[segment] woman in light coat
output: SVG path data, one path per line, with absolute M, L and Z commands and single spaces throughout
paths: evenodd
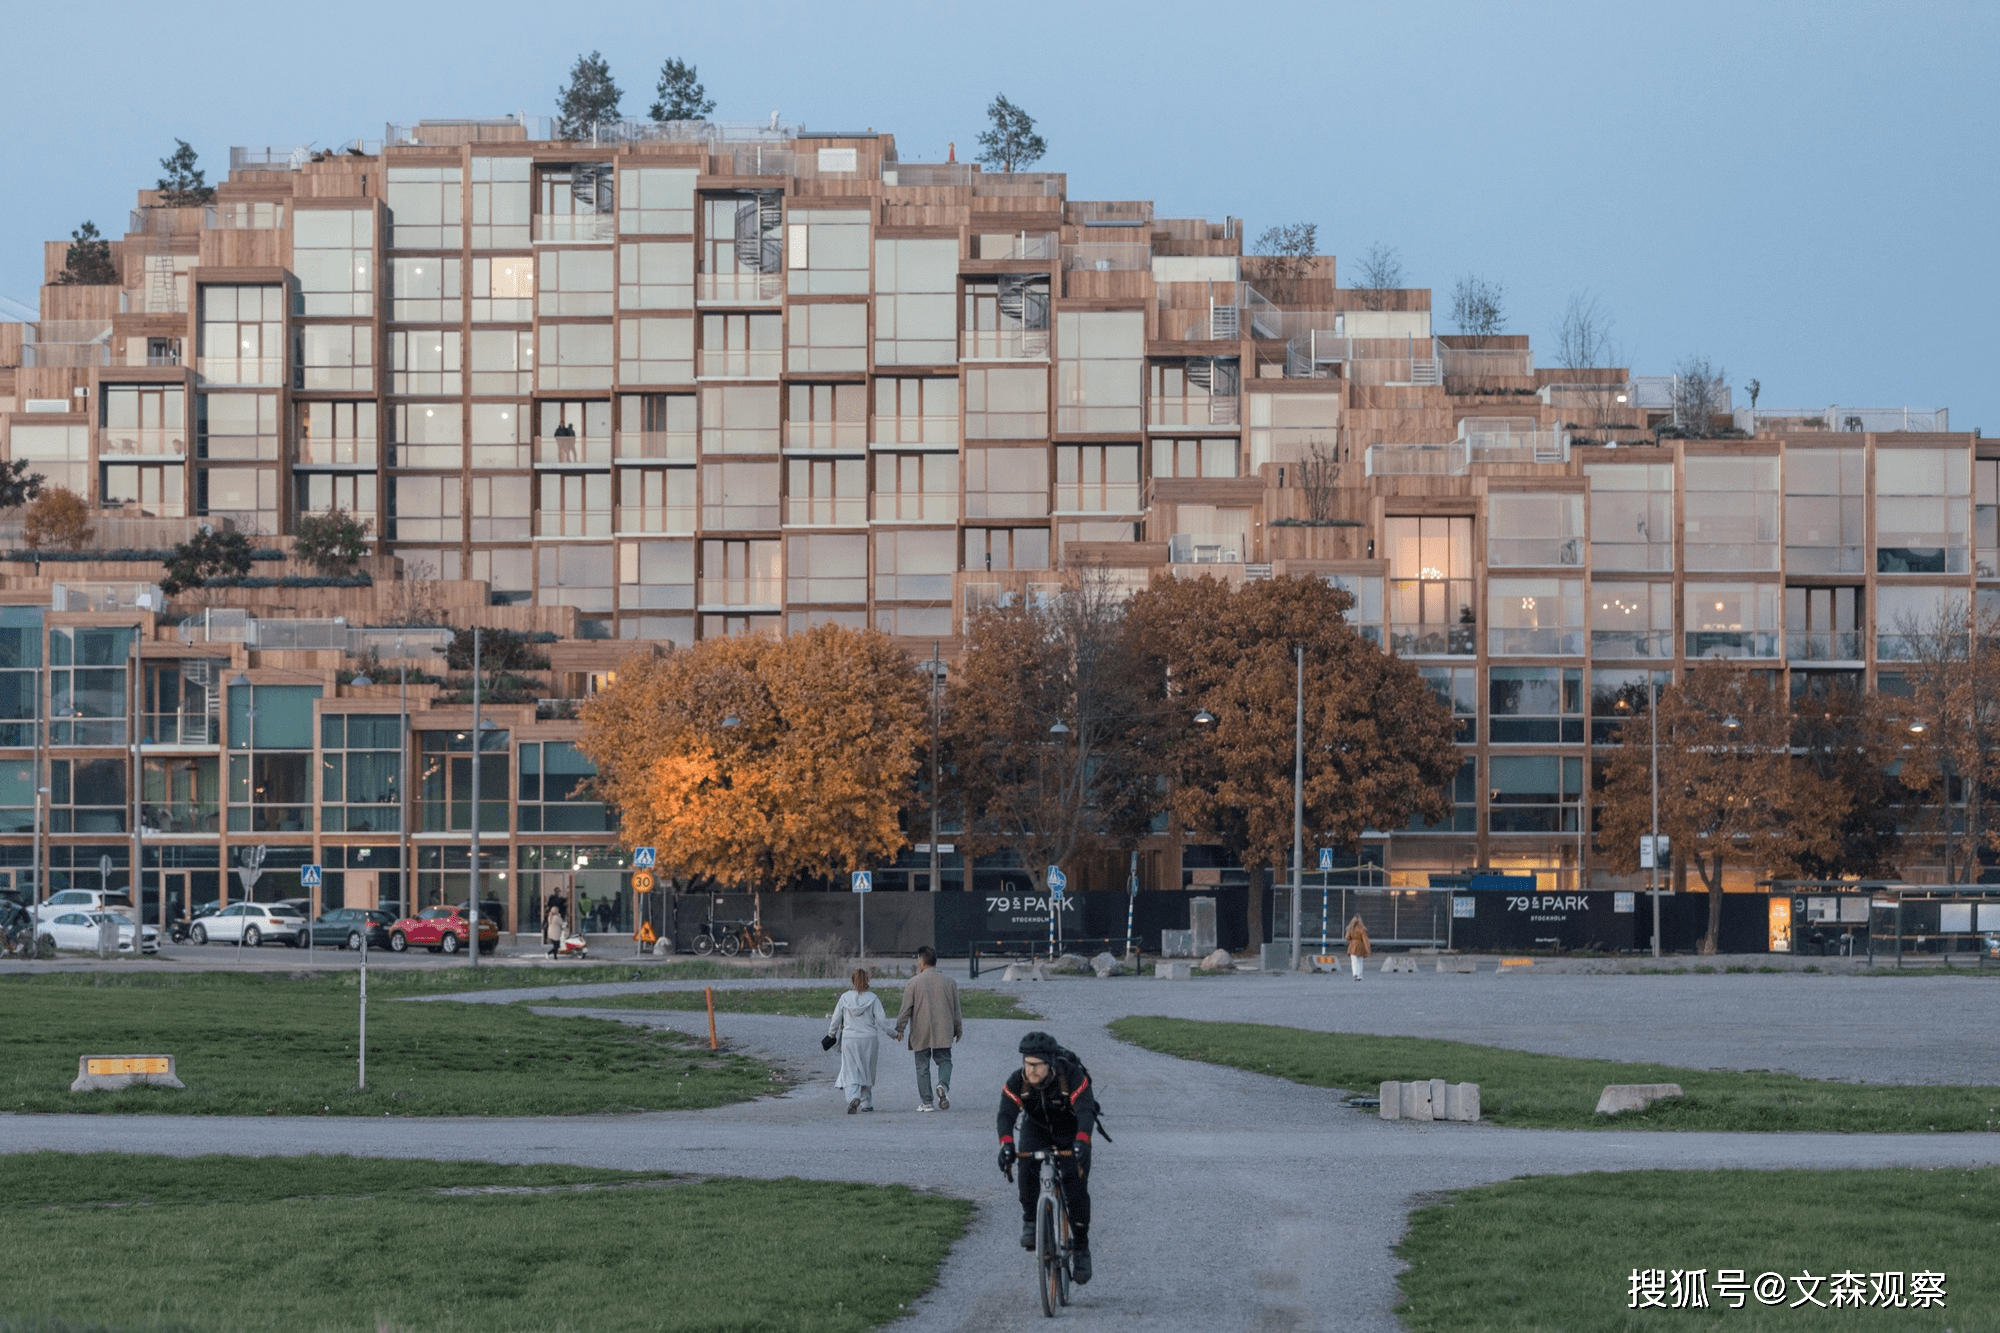
M 542 937 L 548 948 L 548 956 L 553 959 L 557 956 L 566 933 L 566 924 L 563 909 L 563 900 L 559 897 L 551 897 L 546 907 Z
M 1365 959 L 1372 955 L 1368 931 L 1360 916 L 1356 913 L 1345 928 L 1344 936 L 1354 979 L 1361 979 Z
M 837 1084 L 847 1099 L 847 1112 L 872 1111 L 872 1086 L 875 1081 L 881 1039 L 888 1028 L 887 1016 L 879 998 L 870 989 L 868 971 L 858 968 L 851 975 L 852 989 L 842 994 L 830 1017 L 829 1035 L 840 1041 L 841 1063 Z

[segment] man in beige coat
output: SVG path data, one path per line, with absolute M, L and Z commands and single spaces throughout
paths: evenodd
M 964 1033 L 956 983 L 936 969 L 936 953 L 928 944 L 918 950 L 919 972 L 904 989 L 893 1037 L 902 1039 L 907 1027 L 909 1045 L 914 1054 L 920 1094 L 920 1112 L 949 1109 L 949 1086 L 952 1075 L 951 1047 Z M 932 1097 L 931 1063 L 936 1060 L 937 1080 L 935 1104 Z

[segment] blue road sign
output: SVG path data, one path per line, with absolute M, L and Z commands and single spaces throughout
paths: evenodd
M 872 893 L 872 872 L 868 871 L 852 871 L 851 882 L 852 892 L 858 894 Z
M 656 868 L 657 855 L 656 848 L 651 846 L 635 847 L 633 854 L 633 869 L 652 869 Z
M 1066 890 L 1066 875 L 1058 866 L 1050 865 L 1047 872 L 1047 884 L 1052 897 L 1060 901 Z
M 1332 848 L 1321 848 L 1318 852 L 1318 869 L 1323 872 L 1329 872 L 1334 869 Z
M 321 864 L 306 864 L 301 867 L 300 876 L 300 883 L 303 888 L 318 888 L 323 886 L 323 869 Z

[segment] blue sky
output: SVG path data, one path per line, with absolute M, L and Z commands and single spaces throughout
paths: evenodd
M 1954 427 L 2000 430 L 1995 332 L 2000 6 L 1967 4 L 1762 3 L 1311 5 L 958 3 L 450 5 L 353 0 L 341 6 L 230 4 L 19 6 L 9 20 L 12 206 L 0 220 L 0 295 L 34 299 L 40 244 L 91 218 L 113 233 L 177 136 L 191 139 L 215 179 L 232 144 L 333 144 L 427 116 L 546 114 L 574 56 L 600 48 L 626 92 L 626 113 L 643 116 L 660 60 L 674 54 L 696 63 L 722 118 L 893 131 L 905 159 L 939 160 L 954 139 L 964 157 L 997 90 L 1032 112 L 1075 196 L 1154 199 L 1166 214 L 1246 217 L 1252 235 L 1273 222 L 1316 221 L 1323 251 L 1354 257 L 1378 239 L 1399 248 L 1412 282 L 1445 291 L 1464 273 L 1504 283 L 1510 331 L 1533 334 L 1546 363 L 1566 299 L 1588 292 L 1616 319 L 1615 335 L 1636 371 L 1662 374 L 1691 352 L 1704 354 L 1738 386 L 1758 377 L 1767 405 L 1949 406 Z

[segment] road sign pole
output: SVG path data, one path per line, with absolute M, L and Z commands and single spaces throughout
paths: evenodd
M 366 1041 L 368 940 L 373 924 L 372 919 L 364 918 L 361 935 L 359 1022 L 359 1063 L 357 1091 L 366 1092 Z

